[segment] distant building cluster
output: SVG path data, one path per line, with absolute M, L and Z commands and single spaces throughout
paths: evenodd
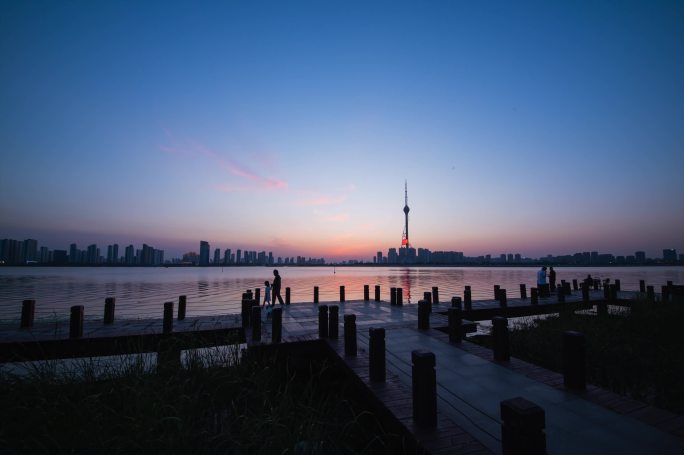
M 261 252 L 237 249 L 235 252 L 230 248 L 223 250 L 223 255 L 220 248 L 214 248 L 213 255 L 210 255 L 211 250 L 209 242 L 205 241 L 200 241 L 200 250 L 198 255 L 196 252 L 190 252 L 183 254 L 182 258 L 172 261 L 172 263 L 179 264 L 206 266 L 224 266 L 257 265 L 263 266 L 270 265 L 322 265 L 326 264 L 325 258 L 307 258 L 302 256 L 292 257 L 274 257 L 273 252 L 259 251 Z

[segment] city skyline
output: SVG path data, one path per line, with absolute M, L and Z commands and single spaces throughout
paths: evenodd
M 530 257 L 600 250 L 626 256 L 638 250 L 657 258 L 665 247 L 684 251 L 684 185 L 680 184 L 684 160 L 684 59 L 684 3 L 676 2 L 575 3 L 571 4 L 436 2 L 426 5 L 398 2 L 291 3 L 276 2 L 191 5 L 174 1 L 153 5 L 23 2 L 0 4 L 0 51 L 4 64 L 0 74 L 0 145 L 5 173 L 0 181 L 0 238 L 35 239 L 63 250 L 75 241 L 84 244 L 154 245 L 172 258 L 197 249 L 197 238 L 228 247 L 336 260 L 373 258 L 377 252 L 400 247 L 404 219 L 402 186 L 409 181 L 411 243 L 433 251 L 461 251 L 470 256 L 514 252 Z

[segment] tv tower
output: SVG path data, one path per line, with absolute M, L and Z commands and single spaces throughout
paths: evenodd
M 408 223 L 408 214 L 410 210 L 408 206 L 407 189 L 407 183 L 405 180 L 405 205 L 403 209 L 405 216 L 405 224 L 404 231 L 402 237 L 401 248 L 410 248 L 409 238 Z

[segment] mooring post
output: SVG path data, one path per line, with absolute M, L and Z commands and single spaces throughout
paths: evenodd
M 538 288 L 534 287 L 533 286 L 530 290 L 531 294 L 531 304 L 533 305 L 537 305 L 539 296 L 538 295 Z
M 163 319 L 163 333 L 168 334 L 173 332 L 173 314 L 174 302 L 164 302 Z
M 28 300 L 23 300 L 22 305 L 21 315 L 20 328 L 28 328 L 33 327 L 35 315 L 35 300 L 31 299 L 26 299 Z
M 396 291 L 397 298 L 396 303 L 398 306 L 402 306 L 403 304 L 403 289 L 400 287 L 398 287 Z
M 390 303 L 392 306 L 396 305 L 397 301 L 396 291 L 396 287 L 391 287 L 390 290 Z
M 610 294 L 610 301 L 613 303 L 617 302 L 617 293 L 618 289 L 616 284 L 611 284 L 609 288 Z
M 472 306 L 471 287 L 469 286 L 465 286 L 464 295 L 464 308 L 467 312 L 468 311 L 472 310 Z
M 593 289 L 595 290 L 599 290 L 601 282 L 600 279 L 593 279 Z
M 290 305 L 291 301 L 291 291 L 290 287 L 286 287 L 285 292 L 285 303 L 286 305 Z
M 463 309 L 462 304 L 462 300 L 460 297 L 456 296 L 453 296 L 451 300 L 451 307 L 453 308 L 457 308 L 460 310 L 462 310 Z
M 611 285 L 606 283 L 603 287 L 604 294 L 604 298 L 605 300 L 609 300 L 611 297 L 610 287 Z
M 367 285 L 364 285 L 364 301 L 366 301 L 366 302 L 370 300 L 369 295 L 369 285 L 365 284 Z
M 250 293 L 243 293 L 241 303 L 241 316 L 242 328 L 245 329 L 250 325 L 251 309 L 251 300 L 249 297 Z
M 314 286 L 313 291 L 313 302 L 314 304 L 319 303 L 319 288 L 318 286 Z
M 186 295 L 180 295 L 179 298 L 179 303 L 177 316 L 177 320 L 184 320 L 186 316 L 186 309 L 187 299 Z
M 254 300 L 256 301 L 257 305 L 260 305 L 261 302 L 260 297 L 260 293 L 261 289 L 259 288 L 255 288 L 254 293 Z
M 384 382 L 386 378 L 385 353 L 385 328 L 369 328 L 369 372 L 370 380 L 374 382 Z
M 494 298 L 495 300 L 499 300 L 499 292 L 501 287 L 499 286 L 501 285 L 494 285 Z
M 425 293 L 424 291 L 424 298 L 423 300 L 427 302 L 428 308 L 429 313 L 432 313 L 432 294 L 430 291 L 426 291 Z
M 458 307 L 453 307 L 448 309 L 448 318 L 449 340 L 451 342 L 461 343 L 463 337 L 462 322 L 462 310 Z
M 578 280 L 577 279 L 573 279 L 572 282 L 573 290 L 575 291 L 579 290 Z
M 247 297 L 247 299 L 252 300 L 253 298 L 253 294 L 251 289 L 249 289 L 246 291 Z
M 568 296 L 572 295 L 572 290 L 570 282 L 565 282 L 564 285 L 564 293 Z
M 380 296 L 381 296 L 380 290 L 381 292 L 380 285 L 375 285 L 375 292 L 374 299 L 376 302 L 380 302 L 381 300 Z
M 115 299 L 116 298 L 112 297 L 105 298 L 104 313 L 104 324 L 111 324 L 114 322 L 115 312 Z
M 565 294 L 563 286 L 560 284 L 558 284 L 556 290 L 558 303 L 564 303 L 565 301 Z
M 661 302 L 665 303 L 669 301 L 669 290 L 670 290 L 669 286 L 665 285 L 664 285 L 662 286 L 661 287 Z
M 647 300 L 650 302 L 655 302 L 655 297 L 654 286 L 650 285 L 646 287 Z
M 526 286 L 525 284 L 521 284 L 519 285 L 520 289 L 520 295 L 521 299 L 527 299 L 527 293 Z
M 259 305 L 257 299 L 252 301 L 258 304 L 252 306 L 251 311 L 252 333 L 252 341 L 257 342 L 261 342 L 261 308 Z
M 418 330 L 429 330 L 429 303 L 424 300 L 418 301 Z
M 498 361 L 506 361 L 510 360 L 509 332 L 508 331 L 507 318 L 498 316 L 492 319 L 492 327 L 494 359 Z
M 582 389 L 586 389 L 586 339 L 583 333 L 575 331 L 564 331 L 562 339 L 562 354 L 563 364 L 564 384 L 566 388 Z
M 412 383 L 413 417 L 417 426 L 426 427 L 436 427 L 437 423 L 437 404 L 436 381 L 436 371 L 435 373 L 436 359 L 434 353 L 428 351 L 418 350 L 412 351 Z
M 344 285 L 340 285 L 339 289 L 340 297 L 339 301 L 341 302 L 345 302 L 345 287 Z
M 620 292 L 621 290 L 621 280 L 619 279 L 615 279 L 615 287 L 617 292 Z
M 439 304 L 439 291 L 437 286 L 433 286 L 432 289 L 432 303 L 435 304 Z
M 645 280 L 639 280 L 639 289 L 642 294 L 646 293 L 646 287 Z
M 507 307 L 507 293 L 506 289 L 501 289 L 501 287 L 498 291 L 498 298 L 500 307 L 503 308 Z
M 272 310 L 272 343 L 280 343 L 282 340 L 282 307 L 274 307 Z
M 582 299 L 584 303 L 590 302 L 588 301 L 590 300 L 589 285 L 586 283 L 582 283 Z
M 70 307 L 70 338 L 81 338 L 83 335 L 84 305 L 76 305 Z
M 338 339 L 339 325 L 339 306 L 335 305 L 329 306 L 329 327 L 328 334 L 329 338 L 334 339 Z
M 344 336 L 345 356 L 357 356 L 357 339 L 356 318 L 356 314 L 344 314 Z
M 318 309 L 319 313 L 319 338 L 328 338 L 328 324 L 329 326 L 328 317 L 328 305 L 319 305 Z
M 502 455 L 510 455 L 524 454 L 529 455 L 546 455 L 545 411 L 536 404 L 521 397 L 503 400 L 500 404 L 500 410 L 502 422 L 501 430 L 502 440 Z

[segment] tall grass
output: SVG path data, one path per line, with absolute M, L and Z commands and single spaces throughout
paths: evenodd
M 88 374 L 88 364 L 84 363 L 77 376 L 58 374 L 47 366 L 39 367 L 30 377 L 16 378 L 3 384 L 0 394 L 0 452 L 36 454 L 89 453 L 233 453 L 237 454 L 374 453 L 389 451 L 389 447 L 401 447 L 401 438 L 386 431 L 382 423 L 364 405 L 348 381 L 325 361 L 313 361 L 308 371 L 292 370 L 288 364 L 267 360 L 231 360 L 232 367 L 207 367 L 202 359 L 190 359 L 186 368 L 163 374 L 152 373 L 143 365 L 128 365 L 105 376 Z

